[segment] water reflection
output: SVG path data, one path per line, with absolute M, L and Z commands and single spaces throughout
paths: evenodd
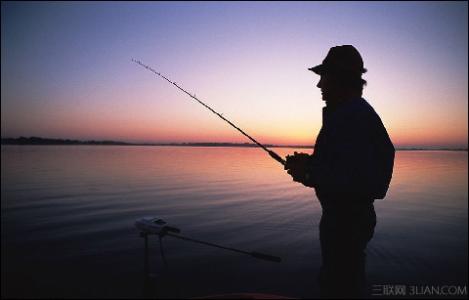
M 138 297 L 141 291 L 142 255 L 143 244 L 133 227 L 134 220 L 145 215 L 156 215 L 181 228 L 185 235 L 225 245 L 275 254 L 283 258 L 281 265 L 258 261 L 217 250 L 173 240 L 165 241 L 166 254 L 174 282 L 180 283 L 176 289 L 168 288 L 165 295 L 183 297 L 241 291 L 263 292 L 299 297 L 316 297 L 318 292 L 315 281 L 320 263 L 318 236 L 320 209 L 313 191 L 291 181 L 280 165 L 259 149 L 249 148 L 85 146 L 2 146 L 1 167 L 2 239 L 2 296 L 85 297 Z M 467 152 L 397 151 L 394 176 L 387 198 L 376 202 L 378 223 L 374 237 L 368 247 L 368 273 L 372 283 L 467 282 Z M 275 149 L 282 155 L 303 149 Z M 155 252 L 154 263 L 156 270 L 161 270 L 161 262 Z M 3 278 L 8 278 L 8 285 L 4 288 Z M 152 247 L 157 251 L 157 244 L 152 240 Z

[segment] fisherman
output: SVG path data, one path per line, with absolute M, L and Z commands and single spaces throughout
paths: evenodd
M 362 96 L 363 88 L 366 84 L 361 75 L 366 72 L 361 55 L 353 45 L 343 45 L 331 48 L 322 63 L 309 69 L 320 76 L 318 87 L 326 104 L 323 110 L 323 123 L 317 139 L 313 154 L 297 153 L 287 156 L 285 168 L 295 181 L 314 189 L 322 207 L 322 215 L 319 227 L 322 261 L 319 277 L 320 297 L 361 297 L 367 295 L 365 276 L 365 252 L 366 246 L 373 236 L 376 223 L 376 216 L 373 203 L 375 199 L 384 199 L 392 177 L 395 149 L 380 118 L 369 103 Z

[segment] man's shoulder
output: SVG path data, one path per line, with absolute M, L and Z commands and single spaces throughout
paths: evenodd
M 357 113 L 368 114 L 377 114 L 374 109 L 368 101 L 363 98 L 358 98 L 353 101 L 352 110 Z
M 372 106 L 363 98 L 355 98 L 349 105 L 346 113 L 348 116 L 349 121 L 375 121 L 379 119 L 378 115 Z

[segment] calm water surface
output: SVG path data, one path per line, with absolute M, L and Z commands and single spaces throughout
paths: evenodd
M 158 285 L 157 297 L 185 297 L 224 293 L 245 292 L 271 293 L 295 297 L 314 297 L 318 295 L 316 280 L 320 263 L 318 228 L 321 211 L 314 191 L 293 182 L 280 165 L 258 148 L 103 146 L 1 146 L 1 193 L 2 297 L 143 297 L 143 242 L 133 224 L 141 216 L 158 216 L 182 230 L 180 234 L 228 246 L 280 256 L 284 260 L 278 264 L 167 237 L 163 240 L 168 269 L 164 268 L 156 238 L 151 241 L 151 267 Z M 375 235 L 368 248 L 368 274 L 370 284 L 432 284 L 467 285 L 468 211 L 468 152 L 436 151 L 397 151 L 393 181 L 386 199 L 375 202 L 378 218 Z M 275 149 L 280 154 L 292 153 L 295 149 Z

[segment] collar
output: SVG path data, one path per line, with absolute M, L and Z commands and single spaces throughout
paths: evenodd
M 364 101 L 364 99 L 360 97 L 355 97 L 343 102 L 333 109 L 327 106 L 323 107 L 323 125 L 329 122 L 343 114 L 348 112 L 356 105 L 362 101 Z

